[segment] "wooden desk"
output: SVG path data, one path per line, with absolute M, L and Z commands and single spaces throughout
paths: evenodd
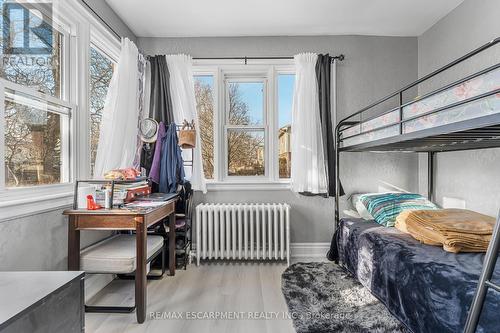
M 174 198 L 163 205 L 146 211 L 134 211 L 123 209 L 99 210 L 93 210 L 72 209 L 66 210 L 62 213 L 69 216 L 68 241 L 68 270 L 77 272 L 80 268 L 80 230 L 135 230 L 136 234 L 136 258 L 137 262 L 135 276 L 135 291 L 136 311 L 137 321 L 142 324 L 145 320 L 146 316 L 147 296 L 146 298 L 147 286 L 147 269 L 146 264 L 147 258 L 147 244 L 146 240 L 147 234 L 147 228 L 159 222 L 169 216 L 169 267 L 170 275 L 175 275 L 175 203 L 178 198 Z

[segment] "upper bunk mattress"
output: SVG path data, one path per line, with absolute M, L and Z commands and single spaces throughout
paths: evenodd
M 496 67 L 481 74 L 462 82 L 444 88 L 434 93 L 420 97 L 415 101 L 405 104 L 401 111 L 403 122 L 401 129 L 399 125 L 400 112 L 399 108 L 394 109 L 387 113 L 369 120 L 362 121 L 355 125 L 346 129 L 341 132 L 342 146 L 346 147 L 364 143 L 399 135 L 401 130 L 403 134 L 407 134 L 435 127 L 459 122 L 493 114 L 500 113 L 500 93 L 496 91 L 500 88 L 500 67 Z
M 414 332 L 462 332 L 482 268 L 484 254 L 470 253 L 455 254 L 444 251 L 441 247 L 425 245 L 394 228 L 388 228 L 371 221 L 350 218 L 341 220 L 338 242 L 340 260 L 351 273 L 381 301 L 385 304 L 389 311 Z M 500 328 L 500 293 L 490 290 L 487 295 L 477 332 L 498 332 Z M 497 262 L 493 279 L 497 284 L 500 279 L 500 262 Z

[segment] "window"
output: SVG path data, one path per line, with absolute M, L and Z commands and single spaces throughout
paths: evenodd
M 48 102 L 23 91 L 22 87 L 16 87 L 11 84 L 5 84 L 1 87 L 4 92 L 4 118 L 5 130 L 4 139 L 5 187 L 21 187 L 69 182 L 69 122 L 70 108 L 56 102 Z
M 279 128 L 278 132 L 279 162 L 279 178 L 290 178 L 291 168 L 291 121 L 293 97 L 295 78 L 295 74 L 278 74 L 278 124 Z
M 197 109 L 199 120 L 200 136 L 202 148 L 202 156 L 205 179 L 214 179 L 214 97 L 214 75 L 195 75 L 194 80 L 195 94 L 197 105 Z
M 266 158 L 265 153 L 266 124 L 265 113 L 265 96 L 266 84 L 264 80 L 260 79 L 250 80 L 247 78 L 232 78 L 226 80 L 226 85 L 225 90 L 226 94 L 225 117 L 226 121 L 225 125 L 227 166 L 227 170 L 226 174 L 229 176 L 265 176 L 266 172 L 265 167 L 265 162 Z
M 89 92 L 90 96 L 89 100 L 90 118 L 90 152 L 91 174 L 93 174 L 93 172 L 99 138 L 101 119 L 107 93 L 114 69 L 114 63 L 110 57 L 93 45 L 90 47 L 89 86 Z
M 291 112 L 295 74 L 293 64 L 280 65 L 212 65 L 195 64 L 195 91 L 200 122 L 199 126 L 202 144 L 202 153 L 206 179 L 210 180 L 213 187 L 229 185 L 233 187 L 242 184 L 271 184 L 286 183 L 290 177 L 291 159 L 290 146 L 291 124 Z
M 68 33 L 63 31 L 51 18 L 52 8 L 50 3 L 19 3 L 0 0 L 2 36 L 1 44 L 2 60 L 0 70 L 0 91 L 3 114 L 0 131 L 3 137 L 3 146 L 0 155 L 4 161 L 0 188 L 17 188 L 65 183 L 70 182 L 70 119 L 73 106 L 67 102 L 68 98 L 66 79 L 65 52 L 68 42 Z

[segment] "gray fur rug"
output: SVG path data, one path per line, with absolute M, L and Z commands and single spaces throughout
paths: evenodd
M 356 333 L 360 332 L 381 333 L 389 332 L 410 333 L 405 327 L 390 314 L 383 304 L 376 299 L 372 294 L 357 281 L 346 273 L 337 264 L 325 262 L 313 262 L 309 263 L 296 263 L 287 268 L 282 275 L 282 291 L 285 297 L 292 320 L 297 333 L 312 333 L 343 332 Z

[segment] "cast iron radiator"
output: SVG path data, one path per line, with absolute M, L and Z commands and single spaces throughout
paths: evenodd
M 290 238 L 289 234 L 290 206 L 286 204 L 266 204 L 201 204 L 196 207 L 196 245 L 197 265 L 202 260 L 215 260 L 219 259 L 234 260 L 286 260 L 289 265 L 290 253 Z

